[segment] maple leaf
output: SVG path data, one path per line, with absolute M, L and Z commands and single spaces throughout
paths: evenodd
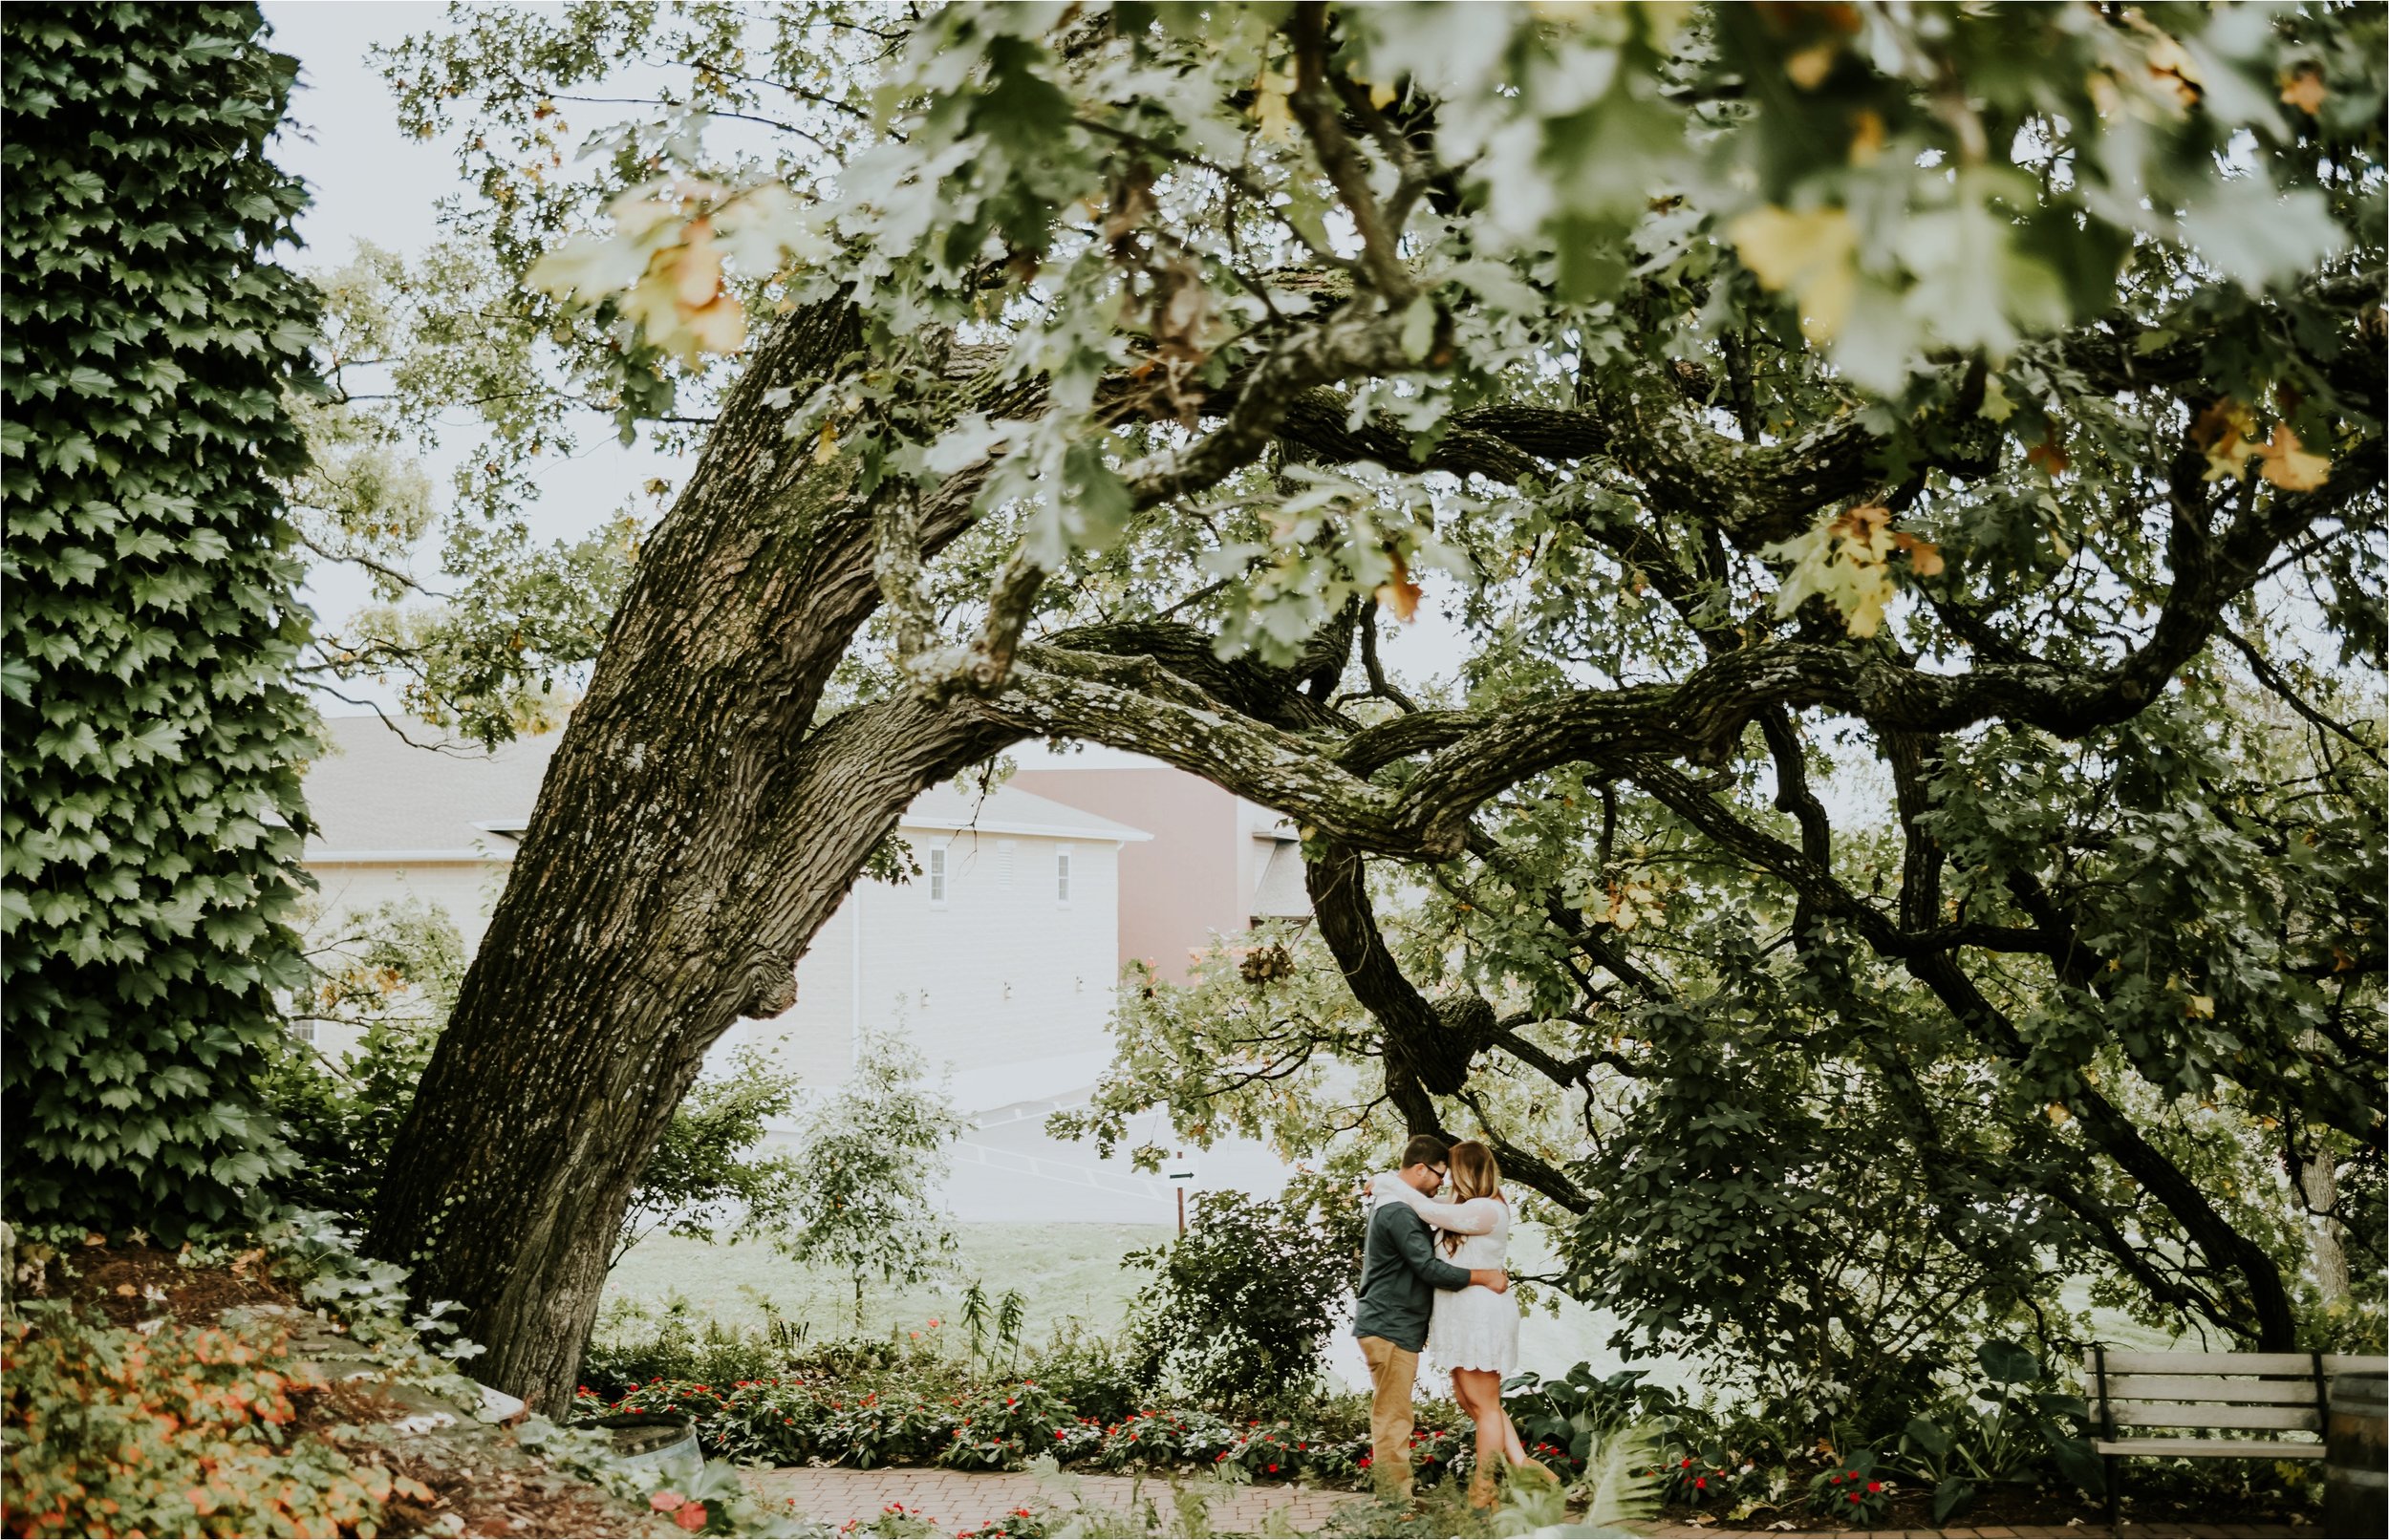
M 2328 457 L 2305 451 L 2293 430 L 2285 422 L 2276 422 L 2269 441 L 2257 451 L 2261 460 L 2260 473 L 2264 480 L 2280 488 L 2291 491 L 2314 491 L 2323 486 L 2328 478 L 2332 462 Z
M 1832 340 L 1846 320 L 1856 292 L 1856 230 L 1844 209 L 1828 207 L 1797 214 L 1771 204 L 1740 215 L 1726 227 L 1743 263 L 1767 289 L 1791 291 L 1799 305 L 1801 333 L 1814 344 Z
M 2038 467 L 2054 480 L 2063 474 L 2071 463 L 2064 450 L 2061 436 L 2053 423 L 2045 439 L 2026 450 L 2027 461 Z

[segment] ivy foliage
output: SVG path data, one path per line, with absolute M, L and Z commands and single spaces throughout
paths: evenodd
M 175 1233 L 238 1214 L 287 1156 L 256 1086 L 282 1025 L 275 995 L 305 976 L 290 919 L 303 885 L 301 764 L 314 750 L 313 715 L 290 674 L 309 630 L 275 476 L 298 471 L 305 449 L 283 401 L 309 380 L 317 305 L 312 289 L 270 259 L 306 195 L 264 152 L 288 101 L 296 61 L 266 50 L 253 5 L 11 7 L 4 21 L 6 292 L 0 500 L 5 505 L 6 884 L 0 906 L 8 1054 L 0 1080 L 14 1156 L 12 1200 L 25 1217 Z

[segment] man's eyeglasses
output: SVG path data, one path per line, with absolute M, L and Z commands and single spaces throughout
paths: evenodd
M 1445 1166 L 1436 1166 L 1431 1165 L 1430 1168 L 1441 1179 L 1449 1180 L 1449 1168 Z

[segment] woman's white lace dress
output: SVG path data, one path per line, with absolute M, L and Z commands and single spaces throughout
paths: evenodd
M 1433 1362 L 1447 1372 L 1456 1369 L 1489 1370 L 1507 1377 L 1518 1370 L 1519 1312 L 1512 1296 L 1474 1285 L 1458 1291 L 1438 1291 L 1434 1296 L 1427 1350 Z M 1455 1205 L 1426 1199 L 1396 1177 L 1379 1177 L 1375 1187 L 1380 1198 L 1409 1202 L 1431 1227 L 1460 1234 L 1457 1251 L 1446 1250 L 1438 1236 L 1437 1255 L 1463 1269 L 1506 1269 L 1506 1247 L 1512 1219 L 1508 1203 L 1485 1196 Z

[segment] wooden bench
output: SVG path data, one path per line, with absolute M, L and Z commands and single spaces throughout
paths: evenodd
M 2329 1380 L 2333 1376 L 2389 1372 L 2389 1358 L 2350 1355 L 2113 1351 L 2095 1345 L 2082 1363 L 2095 1434 L 2094 1448 L 2104 1459 L 2107 1524 L 2115 1531 L 2120 1523 L 2120 1460 L 2134 1456 L 2317 1460 L 2326 1454 L 2320 1436 L 2328 1420 Z M 2186 1430 L 2258 1430 L 2316 1435 L 2313 1441 L 2273 1438 L 2120 1437 L 2122 1428 Z

